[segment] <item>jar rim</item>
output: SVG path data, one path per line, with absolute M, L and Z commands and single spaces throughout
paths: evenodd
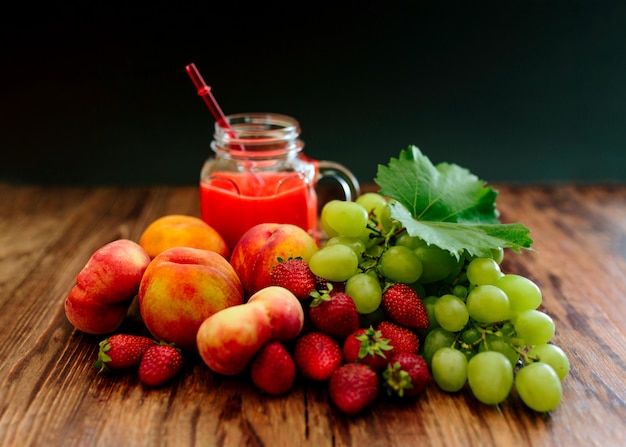
M 266 157 L 272 158 L 300 152 L 305 145 L 299 137 L 300 129 L 298 121 L 292 117 L 284 114 L 260 112 L 242 113 L 229 115 L 225 117 L 229 125 L 228 129 L 215 122 L 215 131 L 212 147 L 215 152 L 227 153 L 231 157 L 246 159 L 260 159 Z
M 294 139 L 298 137 L 300 133 L 300 123 L 294 118 L 284 114 L 264 112 L 253 112 L 249 113 L 240 113 L 228 115 L 225 117 L 231 128 L 226 128 L 215 122 L 215 132 L 214 137 L 222 141 L 230 141 L 237 140 L 242 143 L 245 140 L 273 139 L 278 140 L 285 140 Z
M 277 148 L 273 148 L 269 145 L 268 148 L 258 147 L 252 150 L 247 149 L 245 150 L 237 148 L 237 142 L 242 141 L 241 139 L 231 143 L 229 147 L 222 147 L 215 141 L 211 142 L 211 147 L 214 152 L 221 155 L 223 157 L 231 159 L 252 160 L 270 160 L 279 157 L 285 157 L 291 154 L 298 154 L 303 148 L 303 143 L 299 141 L 287 147 Z

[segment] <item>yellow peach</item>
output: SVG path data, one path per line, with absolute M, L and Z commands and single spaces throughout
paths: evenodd
M 185 247 L 194 248 L 212 251 L 217 253 L 228 259 L 230 251 L 223 237 L 212 227 L 199 218 L 194 216 L 178 214 L 174 214 L 161 217 L 152 222 L 144 231 L 139 240 L 139 245 L 141 245 L 151 258 L 155 258 L 159 254 L 170 248 L 179 247 Z

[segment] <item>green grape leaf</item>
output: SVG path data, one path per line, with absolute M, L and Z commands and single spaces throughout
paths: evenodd
M 435 245 L 452 253 L 459 259 L 462 252 L 466 252 L 473 256 L 484 257 L 492 257 L 491 250 L 499 247 L 512 249 L 517 253 L 523 248 L 530 248 L 532 241 L 528 236 L 529 230 L 523 225 L 519 223 L 509 224 L 492 224 L 421 221 L 415 220 L 407 209 L 399 203 L 393 203 L 391 207 L 391 217 L 401 222 L 409 235 L 419 237 L 431 245 Z
M 533 240 L 527 235 L 531 232 L 521 224 L 502 224 L 499 220 L 499 215 L 495 202 L 498 193 L 469 171 L 455 164 L 441 163 L 435 166 L 415 145 L 401 152 L 398 159 L 392 158 L 388 165 L 379 165 L 375 181 L 380 188 L 380 194 L 393 199 L 391 206 L 391 217 L 399 221 L 411 236 L 418 236 L 427 242 L 449 251 L 458 258 L 465 251 L 472 255 L 481 256 L 489 256 L 491 250 L 499 247 L 512 249 L 517 252 L 524 248 L 530 249 Z

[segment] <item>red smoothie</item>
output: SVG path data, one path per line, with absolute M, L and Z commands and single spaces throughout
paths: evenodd
M 287 223 L 297 225 L 313 235 L 317 227 L 317 198 L 314 188 L 306 184 L 305 180 L 297 173 L 289 172 L 285 173 L 217 173 L 208 181 L 202 181 L 200 185 L 201 218 L 222 235 L 232 250 L 243 234 L 252 226 L 262 223 Z

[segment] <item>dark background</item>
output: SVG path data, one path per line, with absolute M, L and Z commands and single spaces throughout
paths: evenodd
M 385 164 L 412 143 L 433 160 L 459 163 L 489 182 L 626 182 L 626 2 L 617 0 L 382 1 L 360 1 L 302 3 L 282 1 L 250 2 L 158 2 L 141 6 L 118 6 L 110 2 L 71 2 L 13 7 L 1 13 L 0 128 L 0 181 L 25 183 L 90 184 L 197 184 L 201 165 L 208 156 L 214 120 L 194 88 L 183 67 L 194 61 L 225 112 L 268 111 L 292 115 L 301 122 L 307 155 L 320 159 L 331 159 L 347 165 L 363 182 L 373 180 L 378 164 Z

